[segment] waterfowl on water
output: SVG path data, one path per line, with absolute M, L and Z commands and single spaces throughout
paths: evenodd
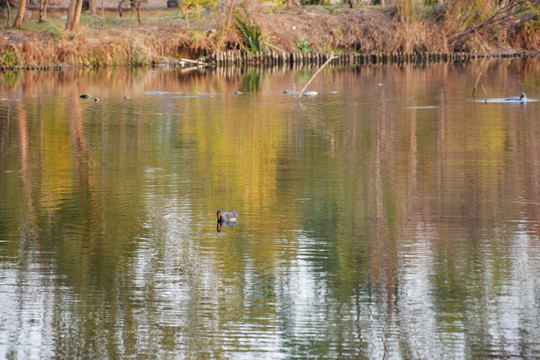
M 217 222 L 221 224 L 222 223 L 235 223 L 237 220 L 238 212 L 234 210 L 227 212 L 223 212 L 219 209 L 216 214 L 217 216 Z
M 507 98 L 504 100 L 509 101 L 524 101 L 526 99 L 526 95 L 523 91 L 519 97 L 513 97 Z

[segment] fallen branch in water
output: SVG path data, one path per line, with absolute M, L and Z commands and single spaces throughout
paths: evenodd
M 481 85 L 486 97 L 485 102 L 486 103 L 487 103 L 488 97 L 488 95 L 483 85 L 484 84 Z
M 480 71 L 480 74 L 478 76 L 472 92 L 472 96 L 474 99 L 475 95 L 475 91 L 476 89 L 482 74 Z
M 208 65 L 206 64 L 205 63 L 201 61 L 188 59 L 186 58 L 181 58 L 180 61 L 182 61 L 186 63 L 201 65 Z
M 297 97 L 301 97 L 304 92 L 309 85 L 322 69 L 331 61 L 336 58 L 338 58 L 339 57 L 332 54 L 331 54 L 329 59 L 318 69 L 308 82 L 300 92 Z

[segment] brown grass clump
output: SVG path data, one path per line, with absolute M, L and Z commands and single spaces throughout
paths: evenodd
M 285 51 L 297 51 L 299 43 L 307 40 L 311 49 L 316 52 L 323 52 L 339 50 L 347 52 L 363 52 L 386 51 L 395 46 L 392 34 L 395 29 L 395 24 L 390 16 L 382 12 L 376 12 L 363 9 L 340 10 L 332 14 L 320 7 L 301 8 L 295 9 L 285 12 L 277 12 L 257 13 L 253 14 L 255 21 L 269 37 L 273 44 Z
M 50 62 L 56 54 L 54 50 L 54 43 L 49 37 L 42 34 L 30 33 L 19 31 L 8 31 L 3 33 L 0 42 L 0 66 L 5 67 L 10 67 L 26 65 L 29 66 L 38 66 L 44 63 Z

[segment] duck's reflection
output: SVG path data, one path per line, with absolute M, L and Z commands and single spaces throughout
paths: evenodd
M 217 232 L 221 232 L 223 226 L 230 227 L 236 227 L 238 224 L 238 222 L 234 222 L 230 223 L 229 222 L 223 223 L 218 221 L 217 224 L 216 228 Z

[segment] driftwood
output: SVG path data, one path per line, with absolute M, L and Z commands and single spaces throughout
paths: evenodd
M 488 99 L 488 95 L 483 85 L 483 83 L 481 86 L 483 90 L 486 97 L 485 99 L 485 103 L 487 103 Z
M 304 87 L 300 92 L 297 97 L 301 97 L 309 85 L 313 80 L 325 66 L 333 60 L 334 59 L 339 57 L 335 56 L 332 54 L 328 59 L 315 73 Z
M 475 95 L 475 91 L 476 89 L 482 74 L 483 73 L 480 73 L 477 78 L 475 85 L 472 92 L 472 96 L 474 99 Z

